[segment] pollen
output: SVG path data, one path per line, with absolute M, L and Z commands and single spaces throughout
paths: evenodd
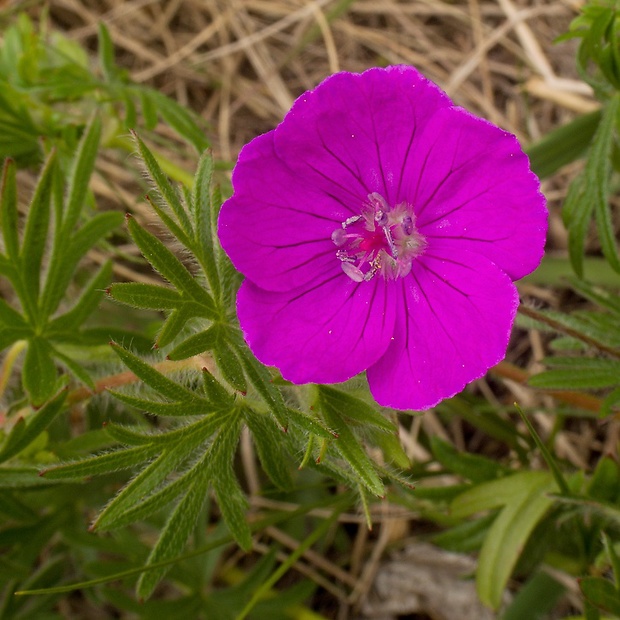
M 426 239 L 418 231 L 415 225 L 415 216 L 412 205 L 402 202 L 392 208 L 381 194 L 374 192 L 369 194 L 358 215 L 351 216 L 342 222 L 340 227 L 334 230 L 331 236 L 332 241 L 337 248 L 336 257 L 341 263 L 342 271 L 355 282 L 369 281 L 378 274 L 388 280 L 395 280 L 410 274 L 413 260 L 422 254 L 427 246 Z

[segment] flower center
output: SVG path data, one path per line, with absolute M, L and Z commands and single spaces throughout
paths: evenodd
M 356 282 L 368 281 L 378 273 L 388 280 L 395 280 L 409 274 L 413 259 L 422 254 L 427 246 L 426 240 L 415 228 L 415 216 L 412 206 L 404 202 L 392 207 L 386 201 L 379 193 L 374 192 L 369 195 L 360 215 L 349 217 L 331 234 L 331 239 L 338 248 L 336 254 L 346 275 Z

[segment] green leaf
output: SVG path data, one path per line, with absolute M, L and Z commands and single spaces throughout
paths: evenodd
M 213 159 L 210 151 L 205 151 L 200 158 L 192 189 L 191 202 L 195 223 L 196 255 L 206 275 L 210 288 L 216 298 L 220 298 L 221 287 L 216 259 L 218 248 L 214 239 L 214 234 L 216 223 L 211 206 L 211 186 L 213 171 Z
M 569 277 L 568 280 L 572 288 L 579 294 L 602 307 L 608 310 L 616 316 L 620 318 L 620 300 L 618 296 L 607 290 L 589 282 L 572 277 Z
M 609 368 L 595 368 L 586 364 L 578 368 L 551 370 L 545 371 L 531 377 L 528 381 L 528 385 L 541 389 L 566 390 L 596 389 L 616 386 L 620 381 L 618 370 L 614 367 L 617 363 L 610 363 Z
M 92 278 L 73 307 L 67 312 L 53 320 L 45 330 L 46 336 L 51 337 L 60 332 L 66 331 L 74 331 L 80 327 L 86 320 L 97 308 L 103 295 L 103 292 L 108 284 L 112 275 L 112 261 L 106 261 Z
M 287 465 L 288 455 L 283 448 L 285 441 L 282 431 L 276 426 L 272 419 L 261 414 L 245 409 L 245 420 L 252 434 L 260 461 L 265 472 L 276 486 L 283 490 L 292 490 L 292 479 Z
M 190 319 L 196 316 L 196 311 L 200 312 L 200 307 L 192 303 L 185 303 L 171 312 L 166 319 L 157 335 L 156 341 L 157 347 L 162 348 L 170 344 L 181 332 L 186 326 Z
M 110 434 L 119 436 L 120 440 L 143 445 L 147 439 L 149 444 L 156 445 L 163 449 L 172 449 L 180 446 L 182 454 L 187 454 L 203 443 L 219 428 L 225 423 L 230 413 L 230 409 L 218 410 L 209 415 L 203 416 L 198 420 L 188 424 L 182 424 L 164 432 L 140 434 L 125 426 L 112 425 Z
M 505 467 L 494 461 L 475 454 L 462 453 L 456 450 L 452 445 L 436 436 L 431 436 L 431 448 L 435 459 L 450 471 L 455 473 L 468 480 L 477 483 L 495 479 L 502 475 L 506 475 L 507 471 Z
M 27 292 L 34 306 L 39 294 L 40 273 L 42 269 L 42 261 L 45 250 L 50 218 L 51 183 L 55 164 L 54 151 L 46 161 L 45 166 L 40 175 L 29 208 L 20 254 L 20 261 L 23 280 Z
M 172 360 L 183 360 L 203 353 L 207 351 L 212 351 L 215 347 L 219 339 L 219 328 L 212 326 L 204 331 L 191 336 L 178 345 L 168 354 L 168 358 Z
M 43 479 L 40 476 L 39 470 L 34 467 L 6 467 L 0 467 L 0 489 L 17 489 L 32 488 L 55 485 L 57 481 Z
M 196 123 L 192 115 L 188 110 L 159 92 L 153 92 L 151 96 L 155 105 L 164 121 L 182 137 L 186 139 L 196 149 L 197 153 L 202 153 L 210 146 L 204 132 Z
M 605 417 L 613 414 L 618 409 L 618 405 L 620 402 L 620 387 L 618 387 L 605 397 L 601 405 L 600 411 L 599 413 L 600 417 Z
M 56 387 L 56 370 L 55 365 L 50 354 L 51 352 L 50 348 L 46 341 L 39 337 L 33 337 L 29 342 L 24 362 L 22 378 L 24 389 L 28 392 L 31 402 L 36 406 L 42 405 L 47 400 L 51 397 Z
M 147 130 L 153 130 L 157 125 L 158 120 L 157 109 L 150 95 L 150 90 L 144 89 L 139 89 L 138 93 L 139 95 L 144 123 Z
M 249 551 L 252 546 L 251 533 L 247 523 L 248 502 L 238 482 L 233 469 L 233 460 L 241 429 L 239 417 L 232 417 L 222 429 L 214 441 L 210 466 L 212 474 L 212 482 L 218 504 L 224 520 L 231 533 L 242 549 Z
M 182 238 L 178 238 L 187 246 L 187 240 L 193 236 L 193 232 L 191 222 L 185 209 L 180 200 L 177 192 L 163 172 L 154 156 L 148 148 L 135 132 L 131 132 L 136 143 L 140 155 L 147 169 L 149 175 L 154 182 L 165 204 L 168 205 L 177 218 L 179 223 Z M 164 221 L 174 233 L 178 235 L 179 229 L 175 223 L 173 227 L 169 225 L 171 221 L 163 211 Z M 162 217 L 162 211 L 158 208 L 158 214 Z
M 403 470 L 407 470 L 411 468 L 411 462 L 404 449 L 399 436 L 398 431 L 391 433 L 376 433 L 373 438 L 383 453 L 386 463 L 390 464 Z M 387 474 L 394 479 L 392 470 L 386 470 Z M 407 481 L 406 485 L 411 488 L 411 482 Z M 395 474 L 397 478 L 399 474 Z
M 230 407 L 233 402 L 233 397 L 227 390 L 211 373 L 207 368 L 203 368 L 202 370 L 204 390 L 209 399 L 213 402 L 224 408 Z
M 98 150 L 101 132 L 101 120 L 95 115 L 90 120 L 80 141 L 69 175 L 67 195 L 62 226 L 58 226 L 58 241 L 69 239 L 72 232 L 77 222 L 87 195 L 90 178 L 93 171 Z
M 617 525 L 620 525 L 620 509 L 616 504 L 593 499 L 579 495 L 574 495 L 570 496 L 565 494 L 555 494 L 551 496 L 559 503 L 576 506 L 580 508 L 583 513 L 587 514 L 591 512 L 596 513 L 613 522 Z
M 135 468 L 142 463 L 151 459 L 162 450 L 160 446 L 150 444 L 133 448 L 113 451 L 78 461 L 52 467 L 43 471 L 39 474 L 50 480 L 76 479 L 105 474 L 122 470 Z
M 167 521 L 157 542 L 153 548 L 146 562 L 146 567 L 175 558 L 182 552 L 194 528 L 197 519 L 206 499 L 209 482 L 209 469 L 204 461 L 191 488 L 179 502 Z M 168 565 L 143 573 L 140 577 L 136 587 L 136 595 L 143 600 L 149 598 L 157 584 L 169 569 Z
M 571 184 L 563 209 L 563 217 L 569 231 L 569 255 L 575 272 L 581 276 L 583 271 L 583 257 L 585 240 L 592 211 L 594 211 L 602 247 L 605 256 L 615 270 L 620 272 L 620 264 L 611 222 L 608 204 L 609 182 L 611 167 L 610 155 L 614 137 L 614 129 L 620 104 L 620 96 L 614 96 L 608 103 L 603 112 L 602 118 L 593 139 L 585 169 L 582 175 Z
M 535 572 L 532 576 L 518 592 L 502 616 L 502 620 L 521 620 L 528 618 L 535 620 L 541 620 L 548 617 L 553 610 L 558 600 L 565 592 L 566 588 L 543 570 Z
M 585 242 L 589 227 L 592 213 L 595 205 L 590 201 L 584 177 L 579 175 L 570 185 L 564 202 L 562 216 L 569 233 L 569 258 L 574 271 L 579 277 L 583 277 L 583 260 L 585 249 Z
M 119 520 L 125 512 L 133 508 L 146 499 L 171 473 L 175 472 L 181 463 L 188 458 L 189 455 L 178 450 L 167 450 L 160 455 L 125 486 L 105 508 L 96 519 L 92 527 L 93 531 L 108 531 L 119 527 Z M 128 524 L 123 521 L 123 525 Z
M 620 595 L 620 559 L 614 545 L 607 534 L 608 533 L 602 532 L 602 537 L 605 550 L 609 558 L 610 564 L 612 568 L 614 579 L 614 585 L 616 590 Z
M 173 381 L 133 354 L 116 343 L 111 343 L 112 348 L 122 361 L 133 373 L 145 383 L 163 395 L 175 401 L 195 401 L 196 399 L 194 392 Z
M 59 350 L 50 345 L 51 352 L 51 356 L 55 359 L 80 381 L 93 390 L 95 389 L 95 384 L 92 378 L 86 370 L 83 365 L 75 361 L 70 357 Z
M 19 227 L 19 216 L 18 212 L 15 167 L 15 163 L 12 159 L 7 158 L 4 163 L 0 194 L 0 224 L 4 241 L 5 249 L 8 257 L 13 261 L 19 261 L 19 239 L 18 235 Z
M 71 237 L 67 237 L 70 241 L 65 240 L 63 246 L 54 251 L 41 302 L 42 311 L 46 317 L 55 312 L 62 298 L 66 291 L 80 259 L 103 237 L 107 235 L 121 224 L 122 216 L 119 212 L 110 211 L 95 215 Z
M 483 517 L 468 521 L 463 521 L 454 526 L 444 530 L 431 538 L 433 543 L 440 546 L 445 549 L 459 553 L 471 553 L 479 550 L 487 535 L 490 526 L 496 518 L 496 514 L 492 513 Z M 418 488 L 416 492 L 416 498 L 423 489 Z M 438 498 L 431 498 L 436 501 Z
M 154 513 L 161 510 L 188 491 L 205 465 L 200 460 L 194 467 L 153 492 L 147 497 L 142 497 L 139 502 L 132 504 L 124 511 L 114 516 L 113 520 L 108 517 L 105 522 L 97 522 L 94 528 L 99 531 L 107 531 L 116 530 L 131 524 L 150 519 Z
M 106 81 L 109 82 L 113 81 L 116 71 L 114 48 L 109 32 L 104 23 L 100 21 L 98 25 L 98 57 L 102 72 Z
M 8 304 L 4 299 L 0 297 L 0 323 L 3 327 L 20 329 L 21 330 L 30 330 L 29 326 L 21 315 Z
M 125 427 L 110 424 L 108 430 L 112 436 L 123 442 L 134 443 L 150 441 L 159 445 L 163 453 L 119 492 L 97 519 L 93 527 L 97 529 L 115 529 L 134 521 L 137 515 L 145 513 L 142 506 L 146 501 L 152 509 L 160 509 L 187 489 L 186 484 L 167 484 L 161 491 L 157 488 L 172 474 L 176 472 L 181 464 L 193 458 L 193 453 L 198 449 L 202 451 L 201 447 L 217 430 L 226 426 L 232 417 L 229 409 L 203 418 L 198 422 L 175 429 L 166 433 L 145 435 L 133 431 Z M 193 478 L 200 472 L 193 467 L 185 476 Z M 210 456 L 209 467 L 212 460 Z
M 220 403 L 213 403 L 197 397 L 192 401 L 184 401 L 171 403 L 144 399 L 110 389 L 109 393 L 119 400 L 135 408 L 160 416 L 167 416 L 171 417 L 205 415 L 213 412 L 216 408 L 220 406 Z
M 24 449 L 40 435 L 51 423 L 62 410 L 67 392 L 63 390 L 31 416 L 27 423 L 21 417 L 18 423 L 22 427 L 17 432 L 17 424 L 7 438 L 0 452 L 0 463 L 5 461 L 16 455 Z
M 114 300 L 136 308 L 157 310 L 172 309 L 179 307 L 184 301 L 182 297 L 176 290 L 160 286 L 133 282 L 127 282 L 123 283 L 115 283 L 109 288 L 108 293 Z
M 247 384 L 243 370 L 244 366 L 240 362 L 238 357 L 230 346 L 224 340 L 219 338 L 216 347 L 213 352 L 216 363 L 221 372 L 224 379 L 235 389 L 243 393 L 247 393 Z
M 542 139 L 526 148 L 532 170 L 541 178 L 549 177 L 563 166 L 576 160 L 584 154 L 601 121 L 601 109 L 590 113 L 582 115 L 568 123 L 547 133 Z
M 336 448 L 359 477 L 361 482 L 376 496 L 383 496 L 385 492 L 384 485 L 379 477 L 371 460 L 352 432 L 347 422 L 333 405 L 329 398 L 325 399 L 323 395 L 323 386 L 317 386 L 319 393 L 319 403 L 327 424 L 338 434 L 338 439 L 334 443 Z
M 494 509 L 510 503 L 513 498 L 527 496 L 532 488 L 542 483 L 541 480 L 550 480 L 550 475 L 545 472 L 537 471 L 525 471 L 510 476 L 479 484 L 459 495 L 451 504 L 450 513 L 453 518 L 459 520 L 478 513 Z
M 30 328 L 26 329 L 21 329 L 0 327 L 0 352 L 11 345 L 21 339 L 21 340 L 29 338 L 32 336 L 32 331 Z
M 245 346 L 235 342 L 232 343 L 241 360 L 244 369 L 250 382 L 255 388 L 265 402 L 280 425 L 286 429 L 288 420 L 287 409 L 281 394 L 277 388 L 272 383 L 272 378 L 268 371 L 252 354 Z
M 180 291 L 196 301 L 204 308 L 206 318 L 217 318 L 217 313 L 213 301 L 206 291 L 197 283 L 195 279 L 167 247 L 158 239 L 140 227 L 133 218 L 128 217 L 128 226 L 130 233 L 136 244 L 153 267 L 157 271 Z
M 69 253 L 73 258 L 72 264 L 76 264 L 81 257 L 89 250 L 101 239 L 105 237 L 121 225 L 123 220 L 123 214 L 116 211 L 107 211 L 96 215 L 92 217 L 74 234 L 69 247 Z
M 610 142 L 601 146 L 601 150 L 605 148 L 606 164 L 601 170 L 597 168 L 596 173 L 595 215 L 599 239 L 604 256 L 615 271 L 620 273 L 620 260 L 614 227 L 611 216 L 611 211 L 608 203 L 609 185 L 609 179 L 611 172 L 610 152 L 613 144 L 613 134 L 606 139 Z M 608 103 L 603 117 L 602 126 L 606 124 L 605 115 L 613 116 L 610 122 L 610 132 L 613 131 L 620 108 L 620 96 L 616 95 Z
M 597 464 L 588 487 L 587 494 L 594 499 L 611 503 L 615 502 L 620 491 L 620 468 L 614 459 L 607 455 L 603 455 Z
M 552 478 L 547 472 L 533 471 L 518 473 L 506 478 L 481 484 L 457 497 L 451 505 L 451 515 L 458 519 L 473 513 L 504 506 L 493 523 L 484 541 L 478 560 L 477 579 L 477 589 L 481 602 L 496 610 L 501 604 L 504 590 L 521 552 L 533 530 L 552 505 L 553 501 L 547 494 L 556 488 Z
M 601 610 L 616 616 L 620 616 L 620 592 L 615 588 L 611 582 L 606 579 L 597 577 L 585 577 L 578 580 L 580 589 L 583 595 L 592 605 Z
M 326 427 L 323 422 L 314 416 L 295 408 L 289 407 L 287 409 L 287 413 L 290 423 L 309 433 L 316 435 L 321 438 L 328 439 L 338 438 L 338 434 L 333 430 Z M 284 426 L 282 430 L 286 430 Z
M 366 402 L 347 393 L 328 386 L 320 386 L 322 402 L 327 402 L 343 416 L 351 422 L 355 423 L 364 427 L 369 426 L 392 433 L 397 431 L 397 427 L 373 407 Z

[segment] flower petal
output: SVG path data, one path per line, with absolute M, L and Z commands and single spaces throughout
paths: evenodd
M 232 178 L 234 195 L 222 205 L 218 223 L 218 232 L 221 244 L 238 270 L 260 287 L 274 291 L 288 290 L 316 280 L 317 276 L 331 269 L 334 274 L 342 272 L 331 237 L 332 232 L 350 215 L 341 205 L 318 191 L 301 177 L 292 173 L 286 163 L 277 156 L 273 147 L 273 131 L 255 139 L 242 150 Z
M 395 199 L 403 176 L 403 166 L 408 153 L 430 117 L 443 107 L 452 105 L 450 100 L 441 90 L 411 66 L 395 66 L 384 69 L 374 68 L 361 74 L 339 73 L 328 78 L 315 89 L 304 94 L 295 103 L 283 122 L 275 131 L 275 147 L 278 155 L 306 179 L 311 178 L 317 187 L 334 196 L 350 207 L 352 215 L 357 215 L 368 194 L 378 191 L 390 204 Z
M 516 288 L 507 275 L 491 262 L 479 255 L 465 251 L 455 256 L 447 243 L 436 242 L 415 264 L 410 275 L 400 281 L 398 294 L 401 302 L 398 309 L 393 339 L 384 356 L 368 369 L 367 376 L 372 394 L 379 404 L 401 409 L 422 410 L 433 406 L 443 399 L 457 394 L 470 382 L 484 375 L 486 371 L 504 357 L 518 304 Z
M 453 255 L 457 255 L 462 249 L 478 253 L 490 259 L 515 280 L 535 270 L 542 257 L 547 226 L 547 212 L 537 177 L 530 171 L 528 160 L 514 136 L 458 108 L 439 111 L 429 122 L 408 163 L 407 184 L 403 186 L 403 196 L 414 206 L 420 231 L 432 246 L 435 238 L 453 241 Z
M 314 287 L 282 293 L 264 291 L 246 280 L 238 293 L 237 309 L 241 327 L 250 348 L 262 363 L 278 367 L 284 378 L 296 383 L 332 383 L 344 381 L 354 376 L 378 360 L 388 347 L 394 328 L 396 300 L 383 278 L 356 284 L 340 272 L 338 276 L 317 281 Z

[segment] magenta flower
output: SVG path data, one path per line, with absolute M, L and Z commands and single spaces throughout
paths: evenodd
M 284 378 L 296 383 L 340 383 L 365 370 L 371 391 L 378 404 L 403 409 L 425 409 L 457 393 L 504 357 L 519 299 L 513 281 L 531 272 L 541 261 L 548 217 L 538 181 L 514 136 L 452 104 L 447 95 L 411 67 L 397 66 L 357 74 L 339 73 L 302 95 L 276 129 L 255 139 L 243 148 L 233 174 L 234 195 L 221 207 L 219 239 L 236 268 L 246 277 L 237 297 L 238 318 L 248 344 L 259 360 L 280 370 Z

